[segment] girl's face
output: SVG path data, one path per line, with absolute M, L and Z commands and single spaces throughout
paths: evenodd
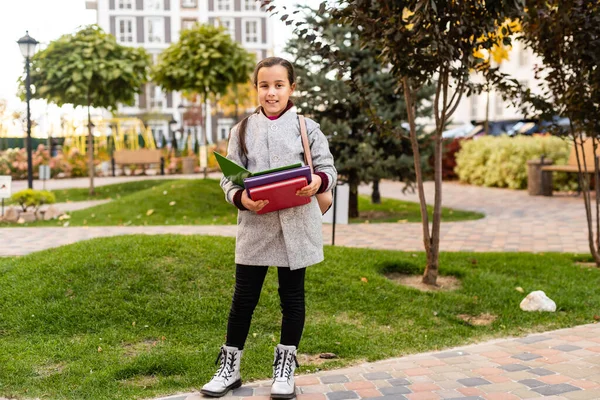
M 288 101 L 297 84 L 290 84 L 287 70 L 284 66 L 278 65 L 268 67 L 263 67 L 258 71 L 257 78 L 257 89 L 259 102 L 267 116 L 278 116 L 286 108 Z

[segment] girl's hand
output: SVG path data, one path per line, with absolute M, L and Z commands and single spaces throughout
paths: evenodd
M 322 178 L 318 175 L 312 174 L 312 182 L 308 185 L 302 188 L 296 192 L 296 195 L 299 196 L 309 197 L 315 195 L 319 189 L 322 183 Z
M 243 192 L 241 197 L 241 201 L 244 207 L 251 211 L 256 212 L 257 212 L 264 208 L 269 202 L 268 200 L 260 200 L 254 201 L 248 197 L 247 190 L 243 189 Z

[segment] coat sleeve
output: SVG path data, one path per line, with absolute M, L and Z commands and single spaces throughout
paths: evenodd
M 231 129 L 226 158 L 242 166 L 247 167 L 247 157 L 243 154 L 239 140 L 238 129 L 239 125 L 236 125 Z M 234 196 L 239 190 L 243 190 L 243 187 L 232 182 L 224 176 L 220 180 L 220 185 L 224 192 L 226 201 L 234 205 Z
M 334 165 L 334 160 L 329 148 L 328 141 L 325 135 L 320 129 L 320 125 L 310 119 L 306 119 L 307 123 L 307 130 L 314 170 L 316 172 L 321 172 L 327 174 L 329 181 L 326 191 L 330 190 L 336 185 L 337 179 L 337 171 Z

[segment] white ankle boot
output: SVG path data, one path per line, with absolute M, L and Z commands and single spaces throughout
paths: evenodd
M 294 373 L 295 369 L 298 365 L 296 357 L 296 347 L 279 344 L 275 348 L 274 354 L 273 373 L 273 382 L 271 390 L 271 398 L 276 399 L 290 399 L 296 396 L 295 390 Z
M 202 393 L 208 396 L 217 397 L 222 397 L 230 390 L 240 387 L 242 384 L 240 373 L 240 361 L 243 351 L 235 347 L 226 346 L 222 346 L 217 360 L 220 364 L 218 370 L 210 381 L 202 387 L 201 392 Z

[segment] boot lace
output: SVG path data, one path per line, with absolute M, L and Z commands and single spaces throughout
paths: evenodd
M 296 355 L 292 352 L 288 350 L 281 350 L 277 347 L 275 358 L 273 365 L 274 370 L 273 375 L 274 379 L 289 380 L 293 373 L 293 365 L 299 368 L 299 364 L 297 360 Z
M 215 361 L 215 365 L 220 362 L 219 368 L 212 378 L 221 378 L 226 380 L 232 377 L 234 373 L 235 367 L 235 363 L 237 359 L 237 356 L 235 352 L 227 352 L 226 348 L 221 348 L 216 360 Z

